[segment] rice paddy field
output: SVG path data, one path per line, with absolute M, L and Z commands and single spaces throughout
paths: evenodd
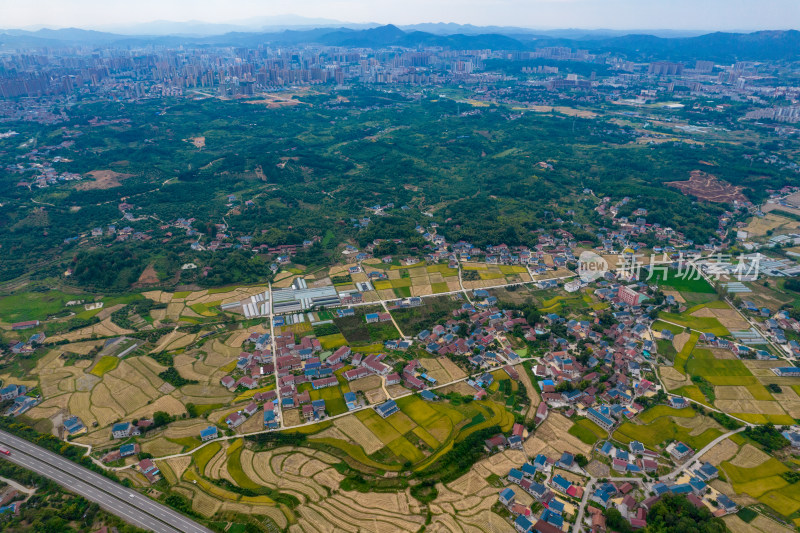
M 575 436 L 585 443 L 592 445 L 602 439 L 607 438 L 608 433 L 592 421 L 588 419 L 580 419 L 568 430 L 571 435 Z
M 462 264 L 462 282 L 465 289 L 471 289 L 488 288 L 499 285 L 514 283 L 530 282 L 532 279 L 526 267 L 519 265 L 492 265 L 484 263 L 473 263 L 467 262 Z
M 614 439 L 626 444 L 634 440 L 638 440 L 654 451 L 664 447 L 672 440 L 679 440 L 696 450 L 700 449 L 724 433 L 721 427 L 713 419 L 697 414 L 689 413 L 692 409 L 675 410 L 664 406 L 657 406 L 655 412 L 644 411 L 637 421 L 624 422 L 613 434 Z
M 340 483 L 344 478 L 339 467 L 344 456 L 347 465 L 383 472 L 391 479 L 403 462 L 411 461 L 414 469 L 422 469 L 474 431 L 493 425 L 509 430 L 514 419 L 501 405 L 490 401 L 453 405 L 445 401 L 427 402 L 415 395 L 398 400 L 400 411 L 384 419 L 372 410 L 359 411 L 353 415 L 307 427 L 309 447 L 284 446 L 262 451 L 246 439 L 212 442 L 192 453 L 191 459 L 176 463 L 160 462 L 171 490 L 190 498 L 194 510 L 206 517 L 225 509 L 267 517 L 278 527 L 294 532 L 338 530 L 418 531 L 427 519 L 438 527 L 477 528 L 491 527 L 505 529 L 507 525 L 488 511 L 497 498 L 497 490 L 485 481 L 491 474 L 507 472 L 510 467 L 526 459 L 522 452 L 511 449 L 478 462 L 469 473 L 439 488 L 439 495 L 430 505 L 431 514 L 405 490 L 386 492 L 350 492 L 341 488 Z M 228 483 L 258 495 L 246 496 L 225 487 Z M 288 499 L 294 499 L 297 505 L 287 506 Z
M 740 360 L 729 350 L 702 347 L 698 343 L 700 333 L 692 332 L 691 334 L 681 333 L 675 336 L 672 347 L 676 350 L 672 367 L 662 366 L 659 370 L 662 380 L 669 390 L 706 405 L 715 407 L 742 420 L 756 424 L 774 423 L 792 425 L 800 412 L 800 395 L 791 387 L 800 385 L 800 378 L 779 378 L 770 369 L 786 363 L 781 361 Z M 770 384 L 785 385 L 781 393 L 773 394 L 765 387 Z M 715 308 L 721 308 L 720 304 L 715 304 Z
M 731 488 L 731 496 L 736 500 L 749 501 L 754 500 L 767 506 L 783 517 L 793 520 L 800 509 L 800 483 L 791 483 L 782 475 L 792 470 L 776 458 L 768 455 L 752 444 L 745 444 L 740 446 L 733 458 L 719 462 L 719 467 Z

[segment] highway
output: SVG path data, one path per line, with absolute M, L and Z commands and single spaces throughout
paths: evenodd
M 160 533 L 211 533 L 211 531 L 179 513 L 109 479 L 60 456 L 4 431 L 0 431 L 0 443 L 11 451 L 10 456 L 0 456 L 0 460 L 8 460 L 54 481 L 68 490 L 99 504 L 102 508 L 136 526 Z

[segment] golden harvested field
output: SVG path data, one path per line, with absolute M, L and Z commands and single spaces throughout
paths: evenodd
M 376 375 L 372 375 L 367 377 L 351 381 L 349 384 L 350 389 L 352 392 L 373 390 L 374 389 L 380 389 L 382 380 L 380 376 Z
M 690 337 L 690 334 L 683 332 L 674 336 L 673 341 L 673 346 L 675 347 L 676 351 L 680 352 Z
M 673 390 L 686 385 L 691 385 L 692 383 L 690 378 L 682 374 L 672 366 L 659 366 L 659 372 L 664 383 L 668 390 Z
M 179 480 L 183 475 L 183 474 L 189 466 L 192 460 L 191 456 L 183 456 L 179 457 L 175 457 L 170 459 L 157 461 L 157 463 L 160 468 L 164 468 L 162 466 L 165 462 L 171 470 L 175 475 Z
M 71 395 L 69 402 L 69 409 L 71 413 L 76 415 L 81 418 L 84 423 L 87 427 L 91 427 L 92 423 L 96 420 L 95 416 L 91 412 L 91 392 L 76 392 Z
M 28 411 L 27 416 L 33 419 L 48 418 L 56 414 L 62 410 L 67 410 L 69 405 L 70 394 L 61 394 L 61 395 L 49 398 Z
M 156 437 L 158 438 L 141 443 L 141 448 L 143 452 L 150 453 L 156 457 L 180 453 L 184 449 L 182 445 L 168 441 L 163 437 Z
M 186 411 L 184 404 L 172 396 L 161 396 L 150 404 L 144 406 L 128 414 L 128 418 L 135 419 L 148 418 L 152 418 L 154 412 L 159 411 L 163 411 L 169 414 L 178 416 L 183 415 Z
M 663 292 L 665 296 L 673 296 L 676 302 L 681 303 L 685 303 L 685 299 L 684 298 L 679 291 L 668 290 L 664 290 L 661 292 Z
M 795 390 L 787 386 L 784 386 L 781 393 L 776 393 L 772 392 L 770 393 L 786 412 L 790 416 L 793 418 L 800 418 L 800 397 Z
M 551 412 L 546 420 L 537 428 L 533 439 L 527 439 L 526 444 L 533 440 L 538 440 L 548 445 L 552 445 L 563 451 L 586 454 L 590 453 L 592 446 L 582 442 L 576 437 L 567 432 L 572 427 L 573 423 L 562 415 L 555 412 Z M 526 452 L 528 447 L 525 446 Z
M 526 419 L 530 420 L 535 416 L 536 410 L 541 400 L 541 399 L 536 389 L 533 385 L 525 369 L 518 366 L 517 368 L 520 379 L 520 381 L 525 388 L 527 395 L 530 400 L 530 406 L 526 415 Z
M 187 346 L 193 342 L 197 338 L 198 334 L 183 334 L 179 333 L 176 337 L 172 338 L 168 344 L 166 345 L 164 349 L 169 350 L 176 350 Z
M 481 465 L 492 473 L 502 476 L 506 476 L 511 468 L 517 468 L 528 459 L 524 451 L 516 450 L 505 450 L 504 452 L 498 453 L 490 456 L 481 462 Z
M 142 390 L 144 394 L 151 398 L 155 398 L 159 395 L 158 390 L 163 381 L 156 376 L 151 375 L 152 373 L 148 368 L 142 365 L 135 365 L 140 358 L 136 357 L 123 360 L 116 369 L 108 373 L 105 377 L 118 378 Z
M 779 403 L 774 401 L 745 400 L 730 400 L 718 399 L 715 403 L 716 408 L 728 413 L 742 413 L 765 414 L 781 415 L 785 414 Z
M 447 357 L 438 357 L 436 359 L 443 369 L 447 372 L 450 377 L 449 381 L 457 380 L 466 377 L 467 374 Z
M 745 468 L 753 468 L 758 466 L 769 460 L 770 456 L 748 443 L 744 445 L 731 462 L 735 466 Z
M 723 326 L 732 331 L 743 330 L 749 329 L 750 327 L 749 323 L 735 310 L 731 309 L 722 309 L 702 308 L 692 313 L 692 316 L 699 317 L 710 317 L 717 318 Z
M 469 395 L 471 396 L 475 394 L 475 389 L 473 388 L 465 382 L 461 381 L 441 388 L 436 390 L 443 395 L 449 394 L 451 392 L 455 392 L 464 395 Z M 394 394 L 390 388 L 390 393 Z
M 112 393 L 104 383 L 99 383 L 92 389 L 91 396 L 91 409 L 97 420 L 100 426 L 106 426 L 124 417 L 126 413 L 117 401 Z
M 753 217 L 747 226 L 743 229 L 748 232 L 749 237 L 763 237 L 769 232 L 775 235 L 794 232 L 798 226 L 798 222 L 775 213 L 765 212 L 765 217 Z M 775 204 L 768 204 L 763 207 L 767 209 L 769 205 Z
M 196 354 L 191 354 L 183 353 L 173 357 L 173 365 L 178 371 L 181 376 L 187 379 L 203 382 L 207 382 L 210 374 L 202 374 L 195 371 L 195 364 L 197 360 Z
M 719 466 L 722 461 L 727 461 L 734 457 L 739 452 L 739 446 L 729 439 L 725 439 L 716 445 L 711 449 L 700 457 L 700 461 L 707 461 L 715 466 Z
M 731 514 L 722 518 L 729 530 L 734 533 L 790 533 L 796 531 L 759 514 L 752 522 L 748 523 L 745 522 L 735 514 Z
M 170 424 L 164 431 L 163 434 L 165 437 L 174 439 L 186 437 L 198 437 L 200 431 L 208 426 L 208 423 L 202 420 L 194 419 L 189 419 L 185 420 L 179 420 Z
M 382 441 L 371 431 L 356 416 L 344 416 L 334 421 L 334 427 L 337 429 L 350 440 L 363 448 L 367 455 L 373 454 L 385 446 Z
M 101 337 L 107 337 L 116 336 L 133 332 L 134 331 L 121 328 L 112 322 L 108 318 L 96 324 L 62 334 L 49 337 L 48 341 L 53 343 L 65 340 L 71 343 L 84 340 L 89 338 L 94 334 Z
M 427 372 L 427 375 L 435 379 L 439 383 L 444 383 L 451 380 L 448 372 L 444 370 L 439 360 L 440 358 L 434 359 L 426 359 L 423 361 L 423 365 Z
M 745 386 L 715 386 L 714 390 L 717 400 L 754 400 L 753 396 Z

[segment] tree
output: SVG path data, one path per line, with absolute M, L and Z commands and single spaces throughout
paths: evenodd
M 706 507 L 697 508 L 682 495 L 665 494 L 650 510 L 647 516 L 648 524 L 647 531 L 655 533 L 682 533 L 686 532 L 709 533 L 722 533 L 727 531 L 725 524 L 721 519 L 714 517 Z M 609 522 L 609 530 L 612 524 Z
M 629 533 L 633 531 L 629 523 L 616 508 L 610 507 L 603 512 L 606 519 L 607 527 L 608 531 L 616 531 L 620 533 Z
M 153 420 L 154 422 L 153 427 L 159 427 L 168 424 L 172 421 L 172 417 L 167 413 L 163 411 L 156 411 L 153 416 Z
M 588 463 L 589 462 L 585 455 L 581 454 L 577 454 L 575 457 L 575 462 L 582 468 L 584 468 Z

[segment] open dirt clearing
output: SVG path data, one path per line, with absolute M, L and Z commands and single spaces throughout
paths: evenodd
M 714 202 L 731 203 L 735 200 L 742 202 L 749 201 L 742 193 L 742 187 L 732 185 L 700 170 L 694 170 L 690 172 L 690 179 L 686 181 L 680 181 L 666 182 L 665 184 L 676 188 L 685 194 L 694 196 L 703 200 Z
M 95 170 L 86 174 L 94 180 L 92 181 L 81 181 L 77 183 L 75 188 L 82 191 L 89 190 L 103 190 L 121 186 L 122 185 L 121 181 L 132 176 L 131 174 L 125 174 L 119 173 L 109 170 Z

